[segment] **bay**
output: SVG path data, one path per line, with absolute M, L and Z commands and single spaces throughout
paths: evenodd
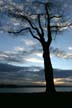
M 43 87 L 19 87 L 17 88 L 0 88 L 0 93 L 33 93 L 36 92 L 34 93 L 39 92 L 45 92 L 45 89 L 47 88 Z M 72 86 L 67 87 L 69 86 L 57 86 L 55 87 L 56 91 L 64 91 L 67 92 L 65 91 L 71 92 L 72 90 Z

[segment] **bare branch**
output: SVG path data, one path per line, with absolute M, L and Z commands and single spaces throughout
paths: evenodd
M 39 28 L 40 26 L 42 36 L 44 36 L 44 32 L 42 27 L 40 19 L 40 15 L 38 15 L 38 16 Z
M 52 27 L 50 28 L 54 28 L 59 29 L 72 26 L 72 23 L 67 24 L 57 25 L 50 26 Z
M 18 31 L 8 31 L 8 33 L 17 34 L 18 34 L 25 30 L 28 30 L 28 28 L 24 28 Z
M 41 42 L 40 38 L 39 38 L 33 34 L 32 30 L 29 28 L 28 28 L 30 32 L 33 37 L 34 38 L 40 41 Z
M 34 35 L 31 29 L 32 28 L 27 27 L 29 28 L 22 28 L 21 30 L 17 31 L 8 31 L 8 33 L 18 34 L 25 30 L 29 30 L 30 34 L 31 32 L 32 37 L 40 41 L 41 43 L 41 41 L 38 37 Z
M 38 27 L 34 27 L 30 19 L 25 15 L 19 13 L 15 13 L 9 12 L 9 14 L 15 17 L 20 18 L 27 20 L 30 25 L 32 28 L 32 29 L 37 30 L 35 31 L 39 34 L 37 35 L 40 35 L 40 33 L 38 29 L 36 28 Z
M 47 16 L 48 23 L 47 26 L 48 37 L 48 41 L 47 42 L 48 46 L 50 46 L 52 39 L 51 33 L 50 20 L 50 16 L 48 10 L 47 4 L 46 3 L 45 8 Z

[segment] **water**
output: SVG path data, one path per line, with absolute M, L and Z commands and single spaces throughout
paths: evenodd
M 27 88 L 29 87 L 25 88 L 27 87 L 23 88 L 0 88 L 0 94 L 1 92 L 4 93 L 26 93 L 39 92 L 44 92 L 45 91 L 45 87 L 40 88 L 42 87 L 38 88 L 34 87 L 29 88 L 31 87 Z
M 0 88 L 0 93 L 27 93 L 40 92 L 45 92 L 45 87 L 21 87 L 19 88 Z M 72 87 L 56 87 L 56 91 L 72 91 Z

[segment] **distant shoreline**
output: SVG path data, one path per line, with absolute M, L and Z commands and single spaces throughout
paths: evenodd
M 35 87 L 47 87 L 44 85 L 20 85 L 8 84 L 0 84 L 0 88 L 21 88 L 26 87 L 24 88 L 29 88 L 32 87 L 30 88 Z M 55 87 L 72 87 L 71 85 L 55 85 Z

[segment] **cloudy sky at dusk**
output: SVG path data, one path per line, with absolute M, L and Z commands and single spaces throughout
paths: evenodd
M 0 33 L 0 62 L 5 63 L 6 63 L 23 66 L 39 66 L 43 67 L 42 49 L 39 42 L 35 40 L 30 37 L 30 36 L 26 36 L 28 37 L 29 37 L 31 38 L 27 38 L 26 37 L 25 35 L 25 40 L 24 37 L 24 36 L 15 37 L 11 37 L 10 34 L 6 33 Z M 70 31 L 67 32 L 66 30 L 66 34 L 65 32 L 62 36 L 57 37 L 56 40 L 53 41 L 51 48 L 51 57 L 52 63 L 54 68 L 65 69 L 72 69 L 72 42 L 71 44 L 72 38 L 71 34 L 72 32 Z
M 40 43 L 36 40 L 31 37 L 30 33 L 17 35 L 19 36 L 18 37 L 13 35 L 14 34 L 10 34 L 5 31 L 2 31 L 2 30 L 1 26 L 5 24 L 5 28 L 7 23 L 7 27 L 9 23 L 8 21 L 9 21 L 8 17 L 9 18 L 2 10 L 2 6 L 4 5 L 5 6 L 9 4 L 7 3 L 12 3 L 16 2 L 20 4 L 23 0 L 0 0 L 0 63 L 11 64 L 11 65 L 20 66 L 30 67 L 35 66 L 42 67 L 42 68 L 44 67 L 43 62 L 42 53 L 42 49 Z M 70 27 L 69 29 L 60 34 L 57 35 L 55 40 L 53 40 L 53 41 L 50 48 L 50 52 L 52 64 L 53 68 L 58 69 L 68 70 L 72 70 L 72 30 Z M 72 13 L 71 8 L 72 1 L 70 0 L 68 0 L 67 3 L 66 5 L 65 3 L 66 9 L 68 4 L 68 8 L 70 4 L 70 15 L 69 15 L 70 17 Z M 14 26 L 18 27 L 18 25 L 17 21 Z M 26 0 L 28 1 L 30 0 Z M 72 18 L 71 19 L 72 21 Z

